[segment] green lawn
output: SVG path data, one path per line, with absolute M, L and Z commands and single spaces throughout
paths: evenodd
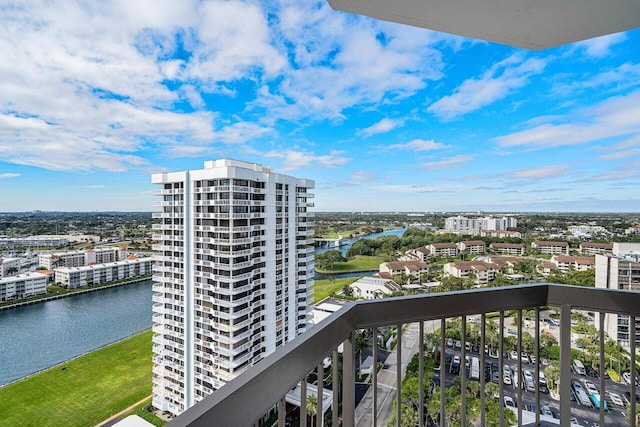
M 352 278 L 345 278 L 335 279 L 333 282 L 328 279 L 324 280 L 315 280 L 314 289 L 314 304 L 329 296 L 331 293 L 336 292 L 340 290 L 346 285 L 348 285 L 358 280 L 358 277 L 354 277 Z
M 358 255 L 346 262 L 336 263 L 331 270 L 318 270 L 319 272 L 327 274 L 335 273 L 354 272 L 376 270 L 378 270 L 380 264 L 386 261 L 386 257 Z
M 92 426 L 100 422 L 151 394 L 152 360 L 152 331 L 149 330 L 114 344 L 58 366 L 13 384 L 0 388 L 0 426 Z

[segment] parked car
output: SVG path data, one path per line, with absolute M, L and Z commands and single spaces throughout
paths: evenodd
M 571 380 L 571 387 L 576 397 L 577 402 L 581 405 L 587 407 L 592 408 L 593 404 L 581 383 L 577 380 Z
M 627 384 L 631 384 L 631 376 L 630 372 L 626 372 L 622 374 L 622 377 L 625 383 Z
M 546 377 L 543 371 L 541 369 L 539 372 L 539 376 L 538 385 L 540 392 L 548 394 L 549 393 L 549 389 L 548 389 Z
M 588 394 L 598 393 L 598 389 L 597 388 L 593 383 L 586 381 L 584 383 L 585 387 L 587 390 Z
M 506 385 L 511 385 L 512 383 L 511 375 L 510 372 L 503 372 L 503 383 Z
M 461 342 L 460 340 L 456 340 L 455 343 L 455 348 L 460 349 L 461 347 Z
M 511 369 L 508 364 L 503 364 L 503 374 L 508 373 L 510 376 L 511 372 Z
M 456 355 L 455 355 L 451 363 L 450 369 L 450 373 L 454 374 L 455 375 L 459 374 L 460 370 L 461 362 L 460 356 Z
M 509 396 L 504 396 L 504 403 L 505 407 L 515 408 L 517 407 L 516 404 L 513 399 Z
M 500 375 L 499 372 L 495 371 L 492 374 L 492 382 L 498 384 L 499 384 L 500 379 Z
M 600 372 L 591 366 L 586 366 L 586 375 L 594 378 L 598 378 L 600 377 L 599 373 Z
M 452 338 L 448 338 L 446 344 L 447 347 L 453 347 L 454 345 L 453 339 Z
M 511 360 L 518 360 L 518 354 L 514 349 L 512 352 L 511 350 L 510 356 Z
M 598 393 L 593 393 L 589 396 L 591 400 L 596 408 L 600 408 L 601 401 L 600 394 Z M 604 409 L 607 410 L 609 409 L 606 401 L 604 401 Z
M 631 395 L 630 391 L 625 391 L 625 396 L 628 402 L 629 401 L 630 403 L 631 399 Z M 636 393 L 635 399 L 636 401 L 636 403 L 640 403 L 640 393 Z
M 609 396 L 610 400 L 612 404 L 620 407 L 624 407 L 624 403 L 620 395 L 614 392 L 606 392 Z
M 555 416 L 548 405 L 543 405 L 541 409 L 541 414 L 546 416 L 553 417 Z
M 524 371 L 523 374 L 523 386 L 526 390 L 531 392 L 535 392 L 535 382 L 533 378 L 533 376 L 530 371 Z
M 522 352 L 521 355 L 521 359 L 523 363 L 529 363 L 530 361 L 529 355 L 525 352 Z

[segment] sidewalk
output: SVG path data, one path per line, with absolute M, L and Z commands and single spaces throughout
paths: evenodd
M 385 363 L 385 368 L 379 371 L 377 376 L 378 384 L 377 396 L 378 400 L 377 405 L 378 412 L 377 416 L 378 426 L 386 426 L 387 420 L 395 409 L 393 405 L 393 401 L 396 391 L 396 377 L 397 353 L 394 349 L 389 355 Z M 412 323 L 407 327 L 402 336 L 402 377 L 404 378 L 407 364 L 418 350 L 419 337 L 418 330 L 419 332 L 418 323 Z M 371 426 L 373 422 L 372 410 L 373 404 L 373 388 L 370 386 L 365 395 L 355 409 L 355 425 Z M 425 323 L 425 333 L 429 332 Z
M 152 395 L 150 395 L 133 404 L 123 410 L 103 421 L 95 426 L 96 427 L 100 427 L 105 426 L 111 422 L 112 421 L 120 417 L 126 413 L 130 411 L 139 405 L 151 400 L 152 399 Z

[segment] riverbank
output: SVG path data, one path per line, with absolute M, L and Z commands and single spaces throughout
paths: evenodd
M 43 426 L 94 426 L 151 394 L 152 358 L 152 331 L 148 330 L 112 344 L 0 388 L 0 426 L 34 425 Z
M 359 272 L 368 273 L 372 271 L 378 271 L 380 264 L 386 261 L 386 257 L 357 255 L 353 258 L 345 262 L 341 262 L 335 263 L 331 269 L 327 270 L 322 270 L 316 269 L 315 271 L 320 274 L 327 275 L 346 273 L 357 273 Z
M 58 292 L 65 292 L 54 295 L 39 295 L 14 301 L 0 303 L 0 311 L 24 306 L 34 304 L 50 301 L 75 295 L 121 286 L 148 280 L 153 276 L 151 275 L 145 275 L 130 280 L 126 280 L 106 283 L 101 285 L 93 286 L 84 288 L 80 288 L 68 290 L 63 289 Z

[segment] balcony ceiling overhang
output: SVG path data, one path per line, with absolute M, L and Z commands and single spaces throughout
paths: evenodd
M 604 35 L 640 27 L 640 0 L 328 0 L 333 9 L 367 16 L 378 19 L 524 48 L 538 50 Z

